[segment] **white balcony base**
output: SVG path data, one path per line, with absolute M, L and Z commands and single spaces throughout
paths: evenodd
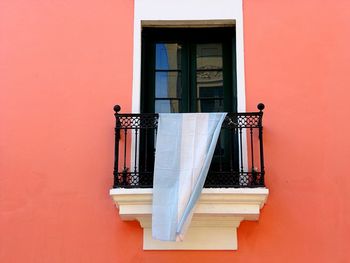
M 229 218 L 223 217 L 219 218 L 194 216 L 192 220 L 191 225 L 185 237 L 185 240 L 181 242 L 167 242 L 155 240 L 152 237 L 151 220 L 146 219 L 147 223 L 143 224 L 144 234 L 143 238 L 144 244 L 143 246 L 144 250 L 237 250 L 237 237 L 236 230 L 242 219 L 243 218 Z
M 191 224 L 183 242 L 165 242 L 152 239 L 151 231 L 152 203 L 152 189 L 111 189 L 110 194 L 119 210 L 120 217 L 124 220 L 138 220 L 143 230 L 143 250 L 235 250 L 238 248 L 237 241 L 237 228 L 242 220 L 258 220 L 261 209 L 267 200 L 268 192 L 268 188 L 230 188 L 218 189 L 212 188 L 210 189 L 203 189 L 201 196 L 197 204 Z

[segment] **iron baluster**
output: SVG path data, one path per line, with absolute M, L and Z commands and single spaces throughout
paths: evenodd
M 134 159 L 134 172 L 136 175 L 137 171 L 137 163 L 138 147 L 138 128 L 136 128 L 135 131 L 135 144 Z
M 239 138 L 240 152 L 240 156 L 239 154 L 240 158 L 241 168 L 241 172 L 243 175 L 244 170 L 243 161 L 243 147 L 242 143 L 243 145 L 242 132 L 242 127 L 239 127 Z
M 124 128 L 124 156 L 123 169 L 122 173 L 123 185 L 126 186 L 127 186 L 127 173 L 128 169 L 126 165 L 126 161 L 127 145 L 127 128 Z

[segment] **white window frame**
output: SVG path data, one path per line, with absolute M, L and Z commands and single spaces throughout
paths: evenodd
M 222 26 L 235 24 L 236 30 L 236 57 L 237 91 L 237 112 L 245 112 L 246 108 L 245 99 L 244 57 L 243 42 L 243 19 L 242 0 L 216 0 L 214 1 L 202 0 L 134 0 L 134 36 L 133 59 L 133 77 L 132 100 L 132 112 L 136 113 L 140 113 L 141 79 L 141 34 L 142 26 L 169 27 L 201 27 Z
M 215 1 L 203 0 L 134 0 L 134 35 L 133 58 L 133 73 L 132 96 L 132 113 L 140 113 L 141 91 L 141 70 L 142 26 L 152 27 L 201 27 L 230 26 L 235 25 L 236 35 L 236 70 L 237 92 L 237 112 L 246 112 L 245 95 L 244 53 L 243 34 L 243 13 L 242 0 L 217 0 Z M 248 168 L 247 158 L 246 135 L 244 132 L 242 140 L 243 142 L 243 150 L 242 154 L 244 170 Z M 135 153 L 132 153 L 131 159 L 131 163 L 134 164 Z M 132 145 L 133 150 L 135 139 L 133 135 Z

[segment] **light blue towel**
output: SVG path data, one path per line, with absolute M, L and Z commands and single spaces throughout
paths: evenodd
M 221 125 L 227 113 L 186 113 L 184 114 L 159 114 L 158 132 L 157 136 L 153 190 L 152 235 L 154 239 L 166 241 L 171 241 L 182 240 L 192 217 L 194 207 L 200 195 L 206 178 L 220 132 Z

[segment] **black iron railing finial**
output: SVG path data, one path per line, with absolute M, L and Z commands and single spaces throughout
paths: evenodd
M 116 114 L 118 114 L 121 109 L 120 104 L 119 106 L 118 104 L 113 107 L 113 108 Z
M 259 103 L 257 106 L 257 107 L 261 113 L 265 108 L 265 105 L 263 103 Z

